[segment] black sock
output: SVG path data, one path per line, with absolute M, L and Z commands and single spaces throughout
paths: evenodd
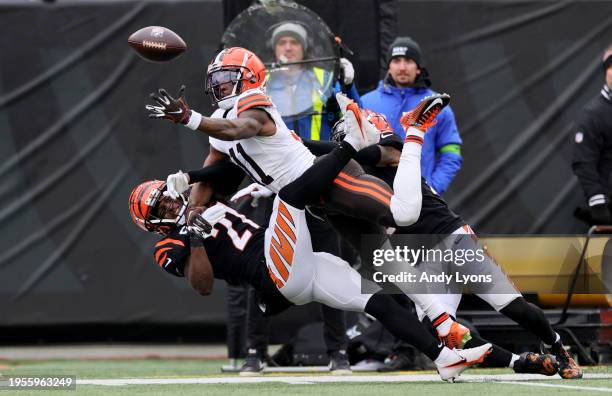
M 486 356 L 484 360 L 481 365 L 483 367 L 509 367 L 510 362 L 512 358 L 512 353 L 505 349 L 493 344 L 492 350 L 490 354 Z M 472 333 L 472 338 L 464 344 L 464 348 L 472 348 L 477 347 L 483 345 L 488 342 L 477 336 Z
M 427 331 L 422 325 L 414 313 L 398 304 L 390 295 L 379 293 L 373 295 L 367 303 L 365 308 L 365 312 L 373 316 L 378 320 L 396 337 L 413 345 L 427 356 L 433 361 L 438 357 L 443 348 L 442 344 Z
M 547 345 L 552 345 L 556 339 L 556 335 L 549 322 L 541 309 L 533 304 L 526 301 L 523 297 L 517 298 L 500 311 L 504 315 L 516 322 L 524 328 L 537 336 Z
M 307 204 L 314 204 L 319 203 L 320 196 L 325 192 L 332 187 L 333 181 L 356 153 L 355 149 L 348 143 L 342 141 L 341 145 L 335 148 L 328 154 L 321 157 L 307 170 L 297 179 L 282 188 L 279 192 L 279 198 L 298 209 L 304 209 Z

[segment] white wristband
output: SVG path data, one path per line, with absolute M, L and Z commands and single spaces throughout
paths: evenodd
M 196 111 L 195 110 L 191 110 L 191 112 L 189 120 L 187 124 L 185 124 L 186 127 L 191 129 L 193 130 L 197 130 L 200 125 L 202 119 L 202 115 Z

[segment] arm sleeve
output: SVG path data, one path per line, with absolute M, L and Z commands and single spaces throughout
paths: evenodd
M 163 270 L 177 277 L 184 277 L 184 268 L 190 253 L 190 249 L 188 233 L 184 232 L 183 234 L 177 229 L 162 239 L 155 245 L 154 258 Z M 184 227 L 181 229 L 187 231 Z
M 204 182 L 212 184 L 214 191 L 221 195 L 229 195 L 236 191 L 245 176 L 244 172 L 236 165 L 228 161 L 225 161 L 208 166 L 195 170 L 187 171 L 191 184 L 199 182 Z
M 381 151 L 378 145 L 371 145 L 361 150 L 356 154 L 354 158 L 359 164 L 369 166 L 376 166 L 380 162 L 381 158 Z
M 454 114 L 451 108 L 446 108 L 440 115 L 436 126 L 435 147 L 435 165 L 431 176 L 429 182 L 435 190 L 441 194 L 447 189 L 461 167 L 463 160 L 461 154 L 460 147 L 462 143 L 457 127 Z
M 335 147 L 339 146 L 335 143 L 330 141 L 313 140 L 307 139 L 302 139 L 303 144 L 317 157 L 324 155 L 332 151 Z
M 574 138 L 572 158 L 572 168 L 580 183 L 587 200 L 594 195 L 605 194 L 605 190 L 601 183 L 597 169 L 604 143 L 602 134 L 598 131 L 590 113 L 583 111 L 575 125 L 574 130 L 575 131 Z

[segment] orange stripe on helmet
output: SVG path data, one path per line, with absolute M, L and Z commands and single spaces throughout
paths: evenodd
M 351 176 L 344 172 L 340 172 L 338 176 L 348 182 L 359 185 L 372 188 L 378 191 L 385 196 L 392 197 L 392 192 L 377 184 L 373 182 L 359 179 Z
M 352 185 L 338 178 L 334 180 L 334 183 L 344 188 L 358 193 L 362 193 L 369 196 L 374 199 L 382 203 L 387 206 L 391 205 L 390 204 L 390 198 L 384 196 L 376 191 L 371 189 L 367 187 L 363 187 Z

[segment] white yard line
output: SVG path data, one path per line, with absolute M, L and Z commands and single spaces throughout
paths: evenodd
M 577 390 L 592 391 L 601 392 L 612 393 L 612 388 L 593 387 L 579 386 L 571 385 L 553 384 L 545 383 L 529 382 L 507 381 L 495 381 L 495 383 L 504 384 L 521 385 L 525 386 L 540 387 L 548 387 L 560 389 Z
M 369 375 L 335 376 L 330 375 L 316 376 L 289 376 L 231 377 L 171 378 L 137 378 L 115 379 L 77 379 L 77 385 L 93 385 L 112 386 L 137 385 L 197 384 L 229 384 L 236 383 L 240 384 L 277 382 L 294 384 L 327 383 L 339 382 L 346 383 L 385 382 L 442 382 L 437 374 L 402 374 L 400 375 Z M 579 388 L 602 391 L 612 391 L 612 388 L 602 388 L 578 387 L 571 385 L 541 384 L 536 382 L 524 383 L 519 381 L 561 380 L 559 376 L 549 377 L 533 374 L 508 374 L 486 375 L 471 375 L 467 374 L 460 377 L 461 382 L 492 382 L 501 383 L 572 388 Z M 585 374 L 584 379 L 612 379 L 612 374 Z

